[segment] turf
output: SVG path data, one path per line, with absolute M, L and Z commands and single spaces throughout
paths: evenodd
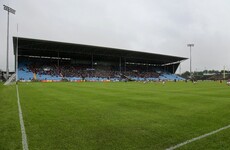
M 98 149 L 102 150 L 113 149 L 164 149 L 193 138 L 230 124 L 230 98 L 229 87 L 223 83 L 213 82 L 200 82 L 196 84 L 189 83 L 169 82 L 164 85 L 157 83 L 147 83 L 147 84 L 131 82 L 132 83 L 20 83 L 19 88 L 21 103 L 29 147 L 29 149 L 81 149 L 90 150 Z M 0 144 L 5 144 L 4 149 L 17 149 L 20 144 L 21 138 L 18 117 L 15 87 L 1 87 L 1 94 L 5 95 L 3 102 L 1 98 L 0 104 L 3 104 L 1 111 L 8 113 L 1 117 L 0 122 L 7 124 L 0 128 L 7 131 L 4 135 L 8 138 L 0 137 Z M 230 147 L 229 129 L 209 137 L 182 147 L 179 149 L 226 149 Z M 13 132 L 7 128 L 9 124 L 15 124 Z M 10 137 L 14 137 L 14 141 L 8 141 Z M 10 114 L 15 118 L 9 118 Z M 8 99 L 6 95 L 10 95 Z
M 22 149 L 21 140 L 21 133 L 18 115 L 18 109 L 17 104 L 16 91 L 15 86 L 3 86 L 3 85 L 0 81 L 0 150 L 7 150 Z

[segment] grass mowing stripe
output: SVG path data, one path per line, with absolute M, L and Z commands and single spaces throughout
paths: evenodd
M 23 150 L 29 150 L 28 147 L 27 138 L 24 124 L 22 110 L 21 111 L 20 99 L 19 94 L 18 85 L 16 85 L 17 97 L 18 106 L 19 114 L 20 123 L 22 136 L 22 142 Z
M 188 144 L 195 141 L 202 139 L 208 136 L 210 136 L 223 130 L 225 130 L 229 128 L 230 128 L 230 125 L 228 125 L 226 126 L 216 130 L 209 133 L 207 133 L 198 137 L 188 140 L 184 142 L 171 147 L 166 149 L 167 150 L 173 150 Z

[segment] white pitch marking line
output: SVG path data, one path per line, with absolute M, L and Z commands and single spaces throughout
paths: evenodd
M 190 143 L 201 139 L 214 134 L 226 129 L 230 128 L 230 125 L 228 125 L 226 126 L 216 130 L 209 133 L 207 133 L 198 137 L 188 140 L 184 142 L 171 147 L 166 149 L 167 150 L 173 150 L 183 146 Z
M 18 86 L 16 83 L 17 98 L 18 102 L 17 100 L 18 104 L 19 115 L 21 130 L 22 138 L 22 142 L 23 150 L 29 150 L 28 147 L 27 138 L 24 124 L 22 111 L 21 108 L 19 94 Z

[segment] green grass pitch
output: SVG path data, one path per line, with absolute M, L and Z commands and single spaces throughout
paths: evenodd
M 19 91 L 29 149 L 32 150 L 62 150 L 66 149 L 93 150 L 156 150 L 165 149 L 185 141 L 223 127 L 230 124 L 230 87 L 224 83 L 214 82 L 199 82 L 196 84 L 181 82 L 168 82 L 164 85 L 157 83 L 140 83 L 136 82 L 120 83 L 92 83 L 87 82 L 83 83 L 19 83 Z M 4 86 L 0 83 L 0 149 L 22 149 L 20 124 L 18 114 L 16 91 L 15 85 L 11 86 Z M 186 145 L 180 148 L 181 150 L 186 149 L 192 150 L 197 149 L 230 149 L 230 128 L 216 134 Z

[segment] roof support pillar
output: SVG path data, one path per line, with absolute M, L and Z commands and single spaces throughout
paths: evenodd
M 148 66 L 149 68 L 149 63 L 147 61 L 147 73 L 149 69 Z
M 175 73 L 174 64 L 173 65 L 173 75 Z
M 91 68 L 93 68 L 93 58 L 94 60 L 93 54 L 91 54 Z
M 126 58 L 124 58 L 124 70 L 126 74 Z
M 58 71 L 59 69 L 60 62 L 59 55 L 59 50 L 58 52 Z
M 121 56 L 120 59 L 119 64 L 120 74 L 121 72 Z

